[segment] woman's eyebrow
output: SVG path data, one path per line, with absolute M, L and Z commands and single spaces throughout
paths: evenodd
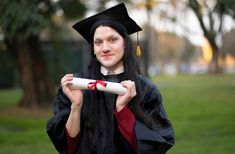
M 94 38 L 94 41 L 101 41 L 103 39 L 98 38 Z
M 118 36 L 114 34 L 110 34 L 112 35 L 108 35 L 105 39 L 116 38 L 118 38 Z M 103 38 L 102 38 L 98 36 L 99 37 L 94 38 L 94 40 L 103 40 Z

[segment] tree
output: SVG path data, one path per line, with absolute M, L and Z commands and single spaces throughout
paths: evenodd
M 157 34 L 157 38 L 154 44 L 156 44 L 155 49 L 157 50 L 155 58 L 155 60 L 159 65 L 160 63 L 160 70 L 163 71 L 166 64 L 174 64 L 176 67 L 178 72 L 180 72 L 180 66 L 183 64 L 189 63 L 192 59 L 194 55 L 194 52 L 195 48 L 186 38 L 178 36 L 176 34 L 168 32 L 158 32 Z
M 235 41 L 235 37 L 234 39 L 235 33 L 235 29 L 232 29 L 232 30 L 224 34 L 222 40 L 223 38 L 222 50 L 224 54 L 230 53 L 228 54 L 231 54 L 234 58 L 235 56 L 235 46 L 234 48 Z
M 95 11 L 99 11 L 97 12 L 105 10 L 107 5 L 110 1 L 111 0 L 97 0 L 99 1 L 95 0 L 88 0 L 90 1 L 86 1 L 87 6 L 92 10 Z M 130 0 L 112 0 L 112 2 L 121 3 L 121 2 L 124 3 L 129 3 Z
M 199 22 L 202 29 L 204 35 L 208 40 L 212 48 L 213 53 L 211 65 L 210 69 L 212 73 L 219 73 L 220 67 L 218 61 L 220 55 L 221 57 L 220 48 L 216 40 L 222 33 L 223 32 L 224 16 L 226 14 L 230 15 L 234 17 L 234 11 L 235 1 L 231 0 L 213 0 L 215 1 L 210 0 L 206 1 L 206 0 L 199 1 L 195 0 L 189 0 L 188 6 L 193 10 Z
M 148 72 L 150 63 L 151 63 L 150 53 L 152 50 L 151 45 L 152 47 L 153 37 L 152 33 L 153 33 L 151 26 L 151 17 L 152 11 L 155 6 L 157 1 L 153 0 L 145 0 L 147 1 L 142 1 L 138 2 L 137 1 L 136 8 L 144 8 L 146 12 L 147 18 L 147 23 L 145 27 L 145 48 L 144 52 L 142 52 L 143 65 L 143 69 L 145 76 L 149 77 L 149 73 Z
M 8 50 L 14 58 L 18 70 L 21 87 L 22 87 L 23 95 L 19 103 L 19 106 L 28 107 L 45 107 L 49 105 L 52 100 L 54 93 L 54 89 L 52 83 L 49 79 L 45 64 L 43 58 L 39 43 L 40 43 L 39 36 L 40 32 L 46 27 L 50 26 L 53 22 L 52 18 L 56 11 L 60 10 L 64 10 L 65 17 L 69 18 L 82 16 L 85 11 L 85 7 L 80 1 L 76 0 L 69 0 L 65 2 L 63 1 L 58 1 L 56 2 L 48 0 L 10 0 L 0 0 L 0 28 L 2 29 L 4 36 L 4 41 Z
M 144 5 L 148 13 L 154 7 L 156 11 L 158 6 L 158 15 L 159 19 L 165 19 L 175 24 L 177 20 L 181 26 L 184 30 L 185 33 L 194 33 L 184 24 L 182 24 L 184 20 L 178 18 L 178 12 L 172 13 L 172 8 L 182 10 L 180 11 L 186 13 L 189 9 L 194 12 L 198 20 L 204 35 L 208 40 L 212 48 L 213 52 L 213 58 L 210 65 L 210 73 L 219 73 L 220 69 L 219 65 L 218 60 L 221 55 L 220 51 L 221 37 L 224 32 L 224 20 L 225 14 L 235 18 L 235 0 L 147 0 L 143 2 L 141 1 L 139 5 Z M 159 7 L 161 3 L 169 6 L 169 11 L 167 6 L 162 6 L 163 10 Z M 180 23 L 178 20 L 181 20 L 181 24 Z M 145 5 L 149 3 L 151 5 Z

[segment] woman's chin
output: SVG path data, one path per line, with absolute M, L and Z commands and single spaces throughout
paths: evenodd
M 113 63 L 109 62 L 103 62 L 102 65 L 106 68 L 108 68 L 113 67 Z

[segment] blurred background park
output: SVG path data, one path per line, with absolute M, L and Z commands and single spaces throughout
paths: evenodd
M 52 114 L 52 107 L 53 97 L 63 75 L 67 73 L 82 71 L 88 59 L 89 46 L 71 27 L 75 22 L 96 12 L 112 6 L 120 2 L 125 2 L 130 15 L 143 29 L 139 34 L 142 54 L 139 60 L 144 74 L 156 83 L 162 94 L 166 110 L 175 128 L 176 145 L 167 153 L 172 154 L 210 154 L 214 153 L 229 154 L 235 154 L 235 41 L 235 0 L 98 0 L 0 0 L 0 154 L 37 154 L 45 153 L 52 154 L 56 152 L 45 131 L 45 126 L 48 119 Z M 132 37 L 135 45 L 137 37 L 135 33 Z

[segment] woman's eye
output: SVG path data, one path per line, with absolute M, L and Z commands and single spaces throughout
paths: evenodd
M 100 41 L 95 41 L 95 45 L 99 46 L 99 44 L 100 46 L 102 42 Z
M 115 43 L 117 40 L 117 38 L 111 38 L 111 40 L 109 40 L 113 43 Z

